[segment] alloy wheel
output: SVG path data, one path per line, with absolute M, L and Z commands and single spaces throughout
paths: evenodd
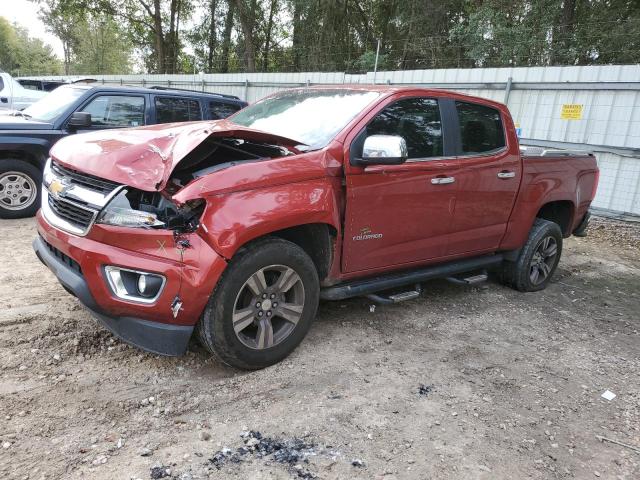
M 238 339 L 247 347 L 259 350 L 270 348 L 279 344 L 291 335 L 302 316 L 304 306 L 305 294 L 303 282 L 297 272 L 289 267 L 282 265 L 270 265 L 259 270 L 249 277 L 240 290 L 235 301 L 233 313 L 233 328 Z
M 536 286 L 542 284 L 550 275 L 554 266 L 558 250 L 557 240 L 552 236 L 547 236 L 540 241 L 533 255 L 530 265 L 530 279 L 532 284 Z

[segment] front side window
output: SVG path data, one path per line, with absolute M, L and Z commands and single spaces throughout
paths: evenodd
M 222 119 L 228 117 L 239 110 L 241 109 L 239 105 L 213 101 L 209 103 L 209 107 L 211 114 L 212 119 Z
M 91 114 L 92 126 L 97 127 L 134 127 L 144 125 L 144 119 L 145 101 L 143 97 L 133 96 L 109 95 L 102 95 L 96 97 L 79 111 Z
M 171 97 L 156 97 L 155 102 L 157 123 L 167 123 L 182 122 L 202 120 L 202 116 L 199 102 L 194 99 Z
M 493 108 L 482 105 L 456 101 L 456 105 L 460 126 L 462 149 L 462 154 L 474 154 L 490 152 L 501 149 L 505 146 L 505 140 L 502 122 L 500 112 Z
M 407 145 L 409 159 L 418 159 L 443 156 L 443 141 L 442 124 L 437 100 L 425 98 L 408 98 L 396 102 L 384 108 L 367 126 L 366 135 L 394 135 L 403 137 Z

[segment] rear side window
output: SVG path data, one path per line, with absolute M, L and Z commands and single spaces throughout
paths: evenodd
M 79 111 L 90 113 L 93 127 L 132 127 L 144 125 L 144 118 L 145 102 L 144 97 L 125 96 L 115 95 L 102 95 L 97 97 Z
M 156 115 L 157 123 L 169 123 L 202 120 L 202 116 L 199 102 L 194 99 L 171 97 L 156 97 L 155 101 Z
M 1 76 L 0 79 L 0 90 L 1 92 L 4 88 L 4 82 Z
M 455 101 L 459 119 L 462 147 L 463 154 L 473 154 L 489 152 L 500 149 L 505 146 L 505 140 L 501 116 L 498 110 L 482 105 Z
M 240 110 L 240 106 L 233 104 L 212 101 L 209 104 L 209 108 L 211 113 L 212 119 L 222 119 L 227 117 Z
M 408 155 L 410 159 L 416 159 L 443 156 L 443 139 L 441 118 L 437 100 L 425 98 L 410 98 L 398 101 L 384 108 L 371 122 L 367 127 L 367 136 L 376 135 L 394 135 L 403 137 L 407 143 Z

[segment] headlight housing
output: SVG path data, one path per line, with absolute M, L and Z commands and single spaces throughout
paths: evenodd
M 159 220 L 157 213 L 141 209 L 149 206 L 140 201 L 141 194 L 137 192 L 130 192 L 127 190 L 123 190 L 105 207 L 97 219 L 97 223 L 118 226 L 138 228 L 146 228 L 161 227 L 165 225 L 164 221 Z
M 138 210 L 113 206 L 107 206 L 100 216 L 98 218 L 97 222 L 103 224 L 119 226 L 143 228 L 148 227 L 159 227 L 164 225 L 164 222 L 158 220 L 157 215 L 152 213 Z

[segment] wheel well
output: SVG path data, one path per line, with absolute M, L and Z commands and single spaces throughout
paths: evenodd
M 333 253 L 336 235 L 336 230 L 331 226 L 327 224 L 305 224 L 273 232 L 268 235 L 281 238 L 289 241 L 299 246 L 310 256 L 316 267 L 320 281 L 327 277 L 333 260 Z
M 43 169 L 44 161 L 38 158 L 33 153 L 20 150 L 4 150 L 0 152 L 0 159 L 14 159 L 24 161 L 30 164 L 39 169 Z
M 574 208 L 572 202 L 568 201 L 555 201 L 544 205 L 538 212 L 536 216 L 537 218 L 541 218 L 559 224 L 564 236 L 570 235 L 571 220 L 572 220 Z

